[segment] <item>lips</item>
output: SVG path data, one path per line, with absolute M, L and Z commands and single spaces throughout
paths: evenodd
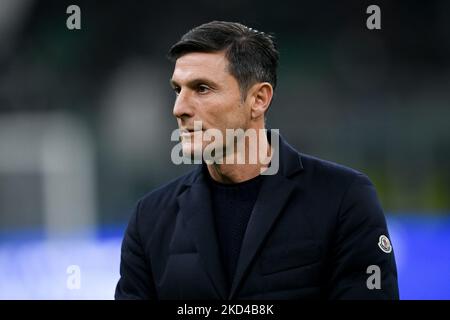
M 200 131 L 204 131 L 202 130 L 186 129 L 180 129 L 181 134 L 188 133 L 192 133 Z
M 186 138 L 190 139 L 194 137 L 199 134 L 202 130 L 199 130 L 195 131 L 192 129 L 181 129 L 180 132 L 180 137 L 184 137 L 186 140 Z M 195 133 L 196 131 L 197 133 L 197 134 Z

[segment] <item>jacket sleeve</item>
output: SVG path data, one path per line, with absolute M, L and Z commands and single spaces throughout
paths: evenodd
M 331 264 L 328 292 L 328 299 L 399 299 L 396 264 L 384 214 L 378 199 L 374 186 L 364 174 L 358 174 L 348 188 L 342 200 L 339 211 L 338 223 L 335 235 Z
M 138 228 L 138 221 L 140 205 L 139 201 L 130 219 L 122 242 L 121 251 L 120 274 L 120 278 L 117 284 L 115 292 L 115 300 L 126 299 L 156 299 L 157 297 L 154 287 L 153 279 L 150 264 L 145 255 Z

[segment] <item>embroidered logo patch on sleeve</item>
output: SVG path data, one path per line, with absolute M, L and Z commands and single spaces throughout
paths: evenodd
M 380 235 L 378 245 L 382 251 L 386 253 L 390 253 L 392 251 L 392 247 L 390 241 L 388 237 L 384 235 Z

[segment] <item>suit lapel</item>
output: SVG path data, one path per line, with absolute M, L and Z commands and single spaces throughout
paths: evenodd
M 200 259 L 215 289 L 219 299 L 226 299 L 227 293 L 225 275 L 221 260 L 219 247 L 215 227 L 212 209 L 210 193 L 209 188 L 200 169 L 196 181 L 177 198 L 180 212 L 189 234 L 193 239 L 197 248 Z
M 266 175 L 262 185 L 245 233 L 238 260 L 236 270 L 228 299 L 233 299 L 252 261 L 255 257 L 264 240 L 270 231 L 278 216 L 283 209 L 294 189 L 298 186 L 288 178 L 298 172 L 304 170 L 299 153 L 295 150 L 276 132 L 268 131 L 268 138 L 274 148 L 275 156 L 279 158 L 279 171 L 274 175 Z M 278 139 L 278 143 L 270 140 L 273 138 Z
M 283 177 L 278 175 L 266 176 L 262 186 L 249 221 L 243 241 L 230 293 L 228 298 L 232 300 L 250 264 L 264 240 L 289 197 L 294 188 L 294 183 Z

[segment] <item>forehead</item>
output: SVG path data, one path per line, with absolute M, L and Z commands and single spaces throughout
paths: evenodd
M 205 53 L 201 52 L 195 52 L 193 53 L 189 53 L 182 56 L 176 60 L 174 71 L 172 78 L 175 81 L 187 81 L 199 77 L 210 77 L 219 81 L 223 78 L 232 76 L 228 71 L 228 64 L 229 64 L 224 52 Z

